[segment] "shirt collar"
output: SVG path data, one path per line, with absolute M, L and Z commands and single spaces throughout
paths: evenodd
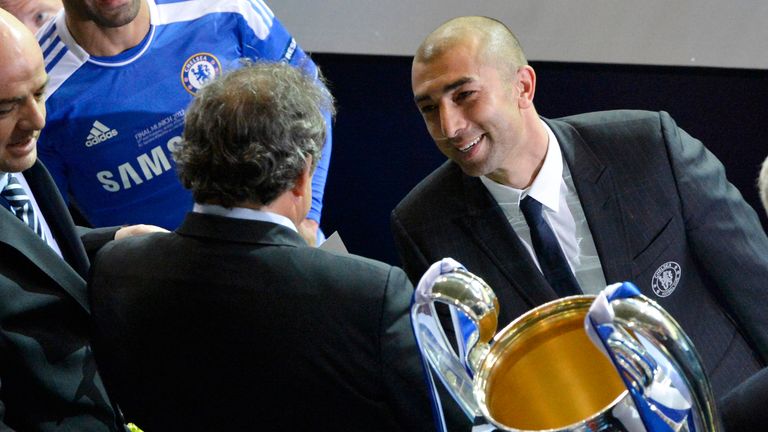
M 7 173 L 0 170 L 0 192 L 4 189 L 8 183 L 9 178 L 8 174 L 13 175 L 19 182 L 25 190 L 26 193 L 29 194 L 30 190 L 29 186 L 22 172 Z
M 268 222 L 278 224 L 286 227 L 296 232 L 299 232 L 291 220 L 284 216 L 276 213 L 238 207 L 228 208 L 218 205 L 194 203 L 193 212 L 232 218 Z
M 548 135 L 548 147 L 542 167 L 529 188 L 525 189 L 518 189 L 497 183 L 486 176 L 481 176 L 480 180 L 491 193 L 495 197 L 506 196 L 512 202 L 518 203 L 523 198 L 529 195 L 556 213 L 559 209 L 560 185 L 563 173 L 563 164 L 561 151 L 556 137 L 550 128 L 545 122 L 541 121 Z
M 0 191 L 2 191 L 6 186 L 8 182 L 8 176 L 6 172 L 0 171 Z
M 559 211 L 560 193 L 560 186 L 563 174 L 563 164 L 561 151 L 557 139 L 552 131 L 547 124 L 542 121 L 542 124 L 546 130 L 548 135 L 548 147 L 544 162 L 539 172 L 531 185 L 527 191 L 527 195 L 531 196 L 538 201 L 551 210 L 555 212 Z

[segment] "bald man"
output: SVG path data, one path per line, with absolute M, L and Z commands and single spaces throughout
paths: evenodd
M 89 265 L 83 241 L 96 248 L 108 240 L 145 232 L 156 231 L 157 227 L 139 226 L 80 231 L 80 236 L 54 183 L 45 167 L 37 159 L 37 138 L 45 123 L 45 107 L 42 97 L 48 81 L 41 51 L 33 35 L 21 22 L 5 10 L 0 9 L 0 207 L 0 330 L 0 430 L 13 429 L 23 431 L 115 431 L 123 428 L 116 416 L 96 369 L 89 343 L 89 310 L 85 280 Z
M 412 90 L 427 129 L 438 148 L 449 160 L 414 188 L 392 212 L 391 222 L 404 268 L 415 283 L 433 261 L 452 256 L 491 285 L 500 301 L 499 328 L 533 307 L 569 294 L 595 294 L 609 283 L 631 281 L 674 316 L 693 341 L 704 362 L 716 396 L 721 397 L 766 365 L 768 354 L 768 241 L 756 214 L 726 178 L 722 164 L 698 141 L 679 128 L 666 112 L 616 111 L 583 114 L 560 119 L 540 118 L 533 103 L 538 81 L 515 36 L 502 22 L 484 17 L 461 17 L 446 22 L 429 35 L 417 50 L 412 66 Z

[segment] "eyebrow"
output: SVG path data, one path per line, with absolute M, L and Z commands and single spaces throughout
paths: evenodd
M 19 103 L 25 98 L 22 96 L 19 97 L 16 97 L 4 99 L 0 99 L 0 104 Z M 44 91 L 45 89 L 48 85 L 50 80 L 50 76 L 46 76 L 46 80 L 45 81 L 41 86 L 36 89 L 36 93 L 38 91 Z
M 0 99 L 0 104 L 5 104 L 16 103 L 20 102 L 23 98 L 21 97 L 14 97 L 16 98 Z
M 462 77 L 455 81 L 448 84 L 443 87 L 442 92 L 444 94 L 449 92 L 467 83 L 474 81 L 474 78 L 468 77 Z M 413 99 L 417 104 L 425 100 L 429 99 L 428 95 L 424 94 L 424 95 L 417 96 Z

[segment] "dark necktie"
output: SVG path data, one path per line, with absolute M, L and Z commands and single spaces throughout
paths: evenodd
M 34 231 L 39 237 L 45 241 L 45 236 L 40 221 L 34 211 L 32 203 L 26 192 L 14 175 L 8 173 L 8 183 L 2 191 L 2 197 L 6 199 L 10 205 L 10 209 L 17 217 Z
M 530 229 L 531 239 L 543 274 L 548 283 L 560 297 L 579 294 L 582 292 L 573 274 L 555 235 L 551 228 L 544 219 L 542 213 L 542 204 L 530 196 L 526 196 L 520 203 L 521 210 Z

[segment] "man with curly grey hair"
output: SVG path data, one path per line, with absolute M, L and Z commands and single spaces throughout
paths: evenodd
M 197 204 L 174 233 L 146 236 L 132 242 L 111 242 L 97 257 L 92 276 L 91 301 L 96 330 L 94 351 L 107 387 L 130 421 L 147 430 L 398 430 L 421 431 L 435 430 L 423 368 L 410 326 L 409 307 L 413 289 L 401 269 L 368 259 L 309 247 L 295 230 L 310 209 L 311 176 L 324 142 L 325 127 L 322 112 L 332 110 L 332 97 L 324 88 L 297 69 L 283 64 L 254 64 L 235 71 L 204 87 L 187 112 L 183 143 L 174 152 L 181 181 L 193 194 Z

